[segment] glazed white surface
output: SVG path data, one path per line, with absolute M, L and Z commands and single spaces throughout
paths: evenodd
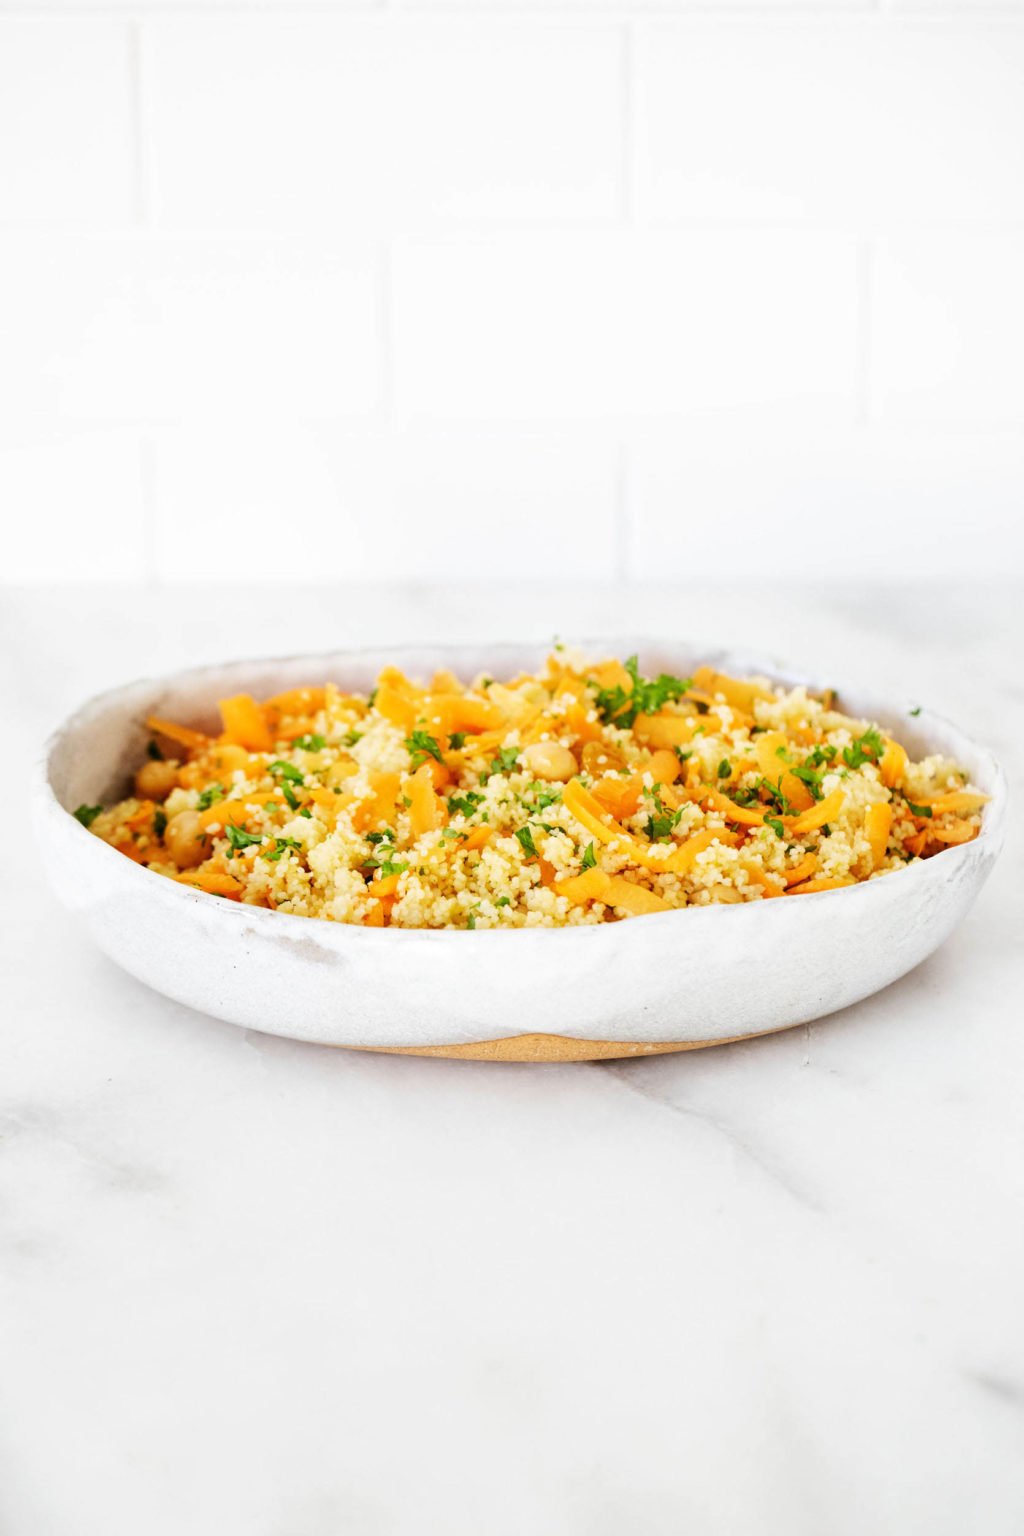
M 108 962 L 45 887 L 24 824 L 9 817 L 0 912 L 8 1009 L 0 1044 L 0 1457 L 0 1529 L 28 1536 L 335 1536 L 419 1533 L 860 1536 L 865 1532 L 1013 1535 L 1024 1525 L 1024 1196 L 1021 837 L 1012 819 L 1005 853 L 967 919 L 935 955 L 896 985 L 828 1020 L 768 1039 L 691 1055 L 596 1066 L 522 1067 L 371 1057 L 265 1037 L 213 1021 L 152 993 Z M 1009 588 L 744 592 L 734 603 L 706 591 L 578 592 L 541 588 L 527 592 L 303 592 L 292 602 L 231 592 L 60 591 L 1 597 L 5 736 L 0 789 L 16 805 L 42 738 L 84 696 L 134 676 L 219 658 L 384 640 L 530 638 L 615 630 L 723 636 L 722 640 L 933 706 L 992 748 L 1020 789 L 1022 602 Z

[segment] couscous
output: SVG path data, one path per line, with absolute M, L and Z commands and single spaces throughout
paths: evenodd
M 699 668 L 689 677 L 642 677 L 635 657 L 591 663 L 581 654 L 557 648 L 542 672 L 502 682 L 483 675 L 467 683 L 444 671 L 423 687 L 389 667 L 368 697 L 330 685 L 291 690 L 260 703 L 243 694 L 221 701 L 222 731 L 215 737 L 164 719 L 149 719 L 149 755 L 136 774 L 133 796 L 109 808 L 81 805 L 75 815 L 109 845 L 158 874 L 220 897 L 288 913 L 371 926 L 478 929 L 594 924 L 692 906 L 748 902 L 831 890 L 873 879 L 978 836 L 985 799 L 957 763 L 937 755 L 913 763 L 902 746 L 874 724 L 839 713 L 832 698 Z

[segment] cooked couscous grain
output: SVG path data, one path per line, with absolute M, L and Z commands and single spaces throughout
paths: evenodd
M 832 889 L 872 879 L 977 836 L 985 800 L 956 763 L 937 755 L 912 764 L 905 749 L 874 725 L 836 712 L 830 699 L 698 668 L 692 678 L 641 677 L 635 658 L 588 664 L 583 656 L 562 650 L 540 672 L 501 683 L 482 676 L 467 685 L 442 672 L 426 688 L 387 668 L 369 698 L 334 686 L 300 688 L 259 703 L 244 694 L 221 702 L 223 730 L 217 737 L 154 718 L 149 756 L 136 775 L 136 795 L 109 808 L 81 806 L 76 814 L 99 837 L 150 870 L 214 895 L 293 914 L 375 926 L 473 929 L 592 924 L 681 907 L 746 902 Z

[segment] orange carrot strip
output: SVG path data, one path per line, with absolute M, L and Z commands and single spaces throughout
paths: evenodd
M 865 831 L 871 850 L 873 864 L 876 868 L 884 861 L 893 818 L 893 807 L 887 803 L 872 803 L 865 812 Z
M 845 802 L 845 792 L 841 789 L 837 789 L 808 810 L 803 812 L 789 824 L 791 832 L 798 836 L 815 829 L 829 822 L 839 815 Z
M 579 875 L 556 881 L 554 888 L 557 894 L 567 897 L 573 904 L 581 904 L 589 900 L 601 900 L 610 885 L 610 877 L 601 869 L 594 867 L 580 873 Z
M 897 741 L 885 737 L 885 748 L 879 764 L 880 777 L 884 785 L 890 788 L 898 786 L 902 781 L 909 761 L 907 752 Z
M 811 879 L 789 887 L 785 894 L 792 895 L 807 894 L 850 886 L 856 883 L 853 877 L 821 877 Z
M 185 747 L 191 751 L 201 751 L 209 745 L 210 738 L 201 732 L 152 715 L 146 719 L 146 728 L 155 734 L 163 736 Z
M 410 800 L 409 813 L 412 830 L 417 837 L 428 831 L 436 829 L 444 824 L 447 818 L 444 803 L 435 791 L 429 763 L 425 761 L 406 782 L 405 791 Z
M 655 893 L 630 881 L 622 876 L 611 876 L 605 894 L 601 899 L 608 904 L 634 915 L 641 915 L 671 910 L 669 904 Z
M 250 695 L 242 693 L 219 701 L 218 706 L 228 740 L 252 751 L 269 751 L 272 746 L 271 736 L 263 710 Z
M 786 872 L 784 878 L 787 886 L 798 884 L 810 878 L 818 868 L 818 857 L 812 852 L 808 852 L 799 862 Z

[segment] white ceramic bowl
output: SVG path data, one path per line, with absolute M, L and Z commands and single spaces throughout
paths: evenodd
M 909 971 L 944 941 L 972 903 L 1000 851 L 1006 796 L 1005 778 L 992 755 L 937 715 L 841 689 L 838 707 L 891 729 L 915 756 L 940 750 L 956 758 L 991 798 L 978 839 L 871 882 L 790 900 L 694 908 L 591 927 L 470 932 L 372 929 L 286 915 L 222 900 L 161 877 L 123 857 L 83 828 L 69 812 L 80 803 L 108 803 L 124 794 L 149 738 L 143 722 L 152 713 L 202 727 L 215 727 L 217 699 L 243 690 L 262 698 L 286 688 L 330 680 L 367 691 L 384 663 L 424 678 L 440 667 L 501 677 L 539 665 L 540 649 L 505 646 L 352 652 L 234 663 L 137 682 L 92 699 L 49 740 L 34 789 L 34 815 L 47 869 L 61 900 L 82 914 L 99 946 L 129 973 L 184 1004 L 245 1027 L 332 1045 L 525 1059 L 567 1059 L 688 1048 L 783 1029 L 832 1012 L 871 994 Z M 757 658 L 692 646 L 619 639 L 585 642 L 588 655 L 640 653 L 642 671 L 686 674 L 702 661 L 734 674 L 760 673 L 785 684 L 822 682 L 778 670 Z

